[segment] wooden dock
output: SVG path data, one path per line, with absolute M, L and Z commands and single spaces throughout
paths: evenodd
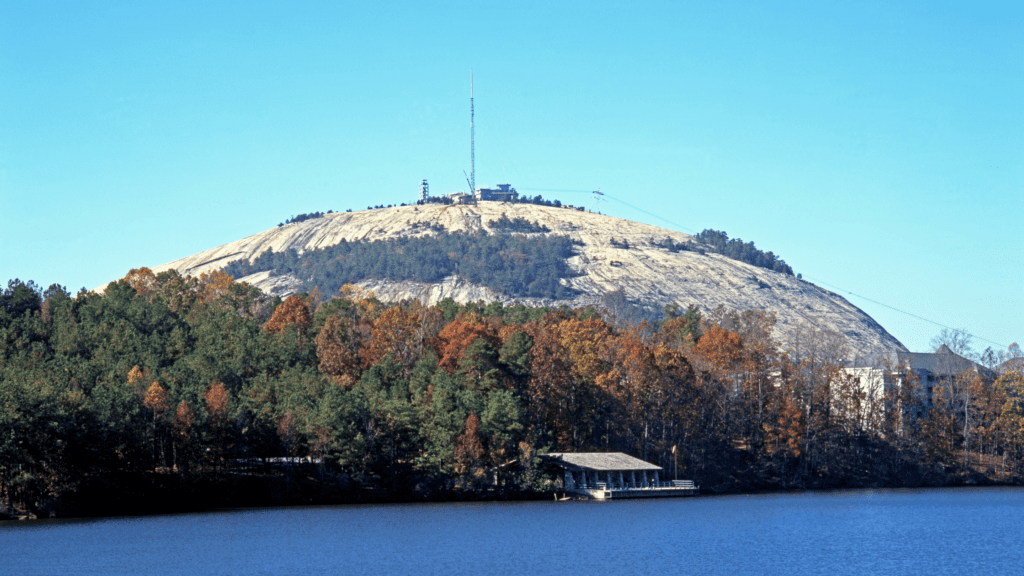
M 677 497 L 694 496 L 699 494 L 699 488 L 695 486 L 693 481 L 685 480 L 683 481 L 661 482 L 639 487 L 623 486 L 608 486 L 605 482 L 600 482 L 593 486 L 577 486 L 576 492 L 584 494 L 591 498 L 596 499 L 651 498 L 660 497 Z
M 692 480 L 675 480 L 663 482 L 658 478 L 662 468 L 622 453 L 553 453 L 541 456 L 549 465 L 562 470 L 561 487 L 565 492 L 600 500 L 631 498 L 670 497 L 692 496 L 699 494 L 699 489 Z

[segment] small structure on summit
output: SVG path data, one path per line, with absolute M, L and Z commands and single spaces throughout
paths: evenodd
M 453 204 L 470 204 L 474 203 L 474 196 L 464 192 L 455 192 L 446 196 Z
M 451 193 L 439 198 L 430 197 L 427 179 L 421 182 L 418 204 L 424 204 L 430 202 L 437 202 L 449 204 L 472 204 L 482 201 L 507 202 L 515 202 L 519 201 L 519 195 L 515 188 L 508 184 L 497 184 L 496 188 L 477 188 L 472 194 L 461 191 Z
M 663 468 L 623 453 L 612 452 L 608 453 L 552 453 L 540 456 L 545 464 L 559 469 L 563 472 L 562 487 L 565 491 L 596 499 L 610 499 L 696 495 L 700 491 L 691 480 L 660 481 L 659 475 Z
M 497 184 L 497 188 L 476 188 L 474 195 L 475 199 L 479 201 L 515 202 L 518 198 L 518 192 L 509 184 Z

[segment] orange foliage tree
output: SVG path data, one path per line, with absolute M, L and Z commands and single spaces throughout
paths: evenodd
M 229 417 L 229 408 L 230 396 L 224 385 L 219 381 L 215 380 L 203 395 L 206 413 L 208 414 L 211 437 L 211 444 L 208 454 L 216 465 L 224 458 L 224 452 L 229 448 L 230 438 L 227 428 Z
M 268 322 L 262 328 L 269 333 L 281 333 L 289 329 L 293 329 L 300 335 L 304 335 L 312 325 L 312 315 L 309 303 L 303 298 L 297 295 L 291 295 L 276 309 Z
M 481 467 L 481 460 L 485 453 L 479 432 L 480 420 L 474 412 L 470 412 L 466 420 L 464 433 L 457 438 L 455 448 L 455 456 L 457 463 L 456 469 L 457 473 L 473 476 L 479 474 Z
M 555 311 L 530 326 L 530 335 L 534 342 L 531 352 L 530 375 L 525 388 L 527 411 L 535 420 L 538 430 L 544 435 L 550 435 L 558 449 L 577 450 L 602 444 L 598 435 L 598 422 L 602 416 L 599 407 L 606 415 L 611 409 L 594 382 L 608 367 L 604 358 L 602 338 L 610 334 L 610 329 L 603 321 L 570 319 Z
M 387 309 L 374 323 L 368 347 L 363 354 L 363 367 L 367 368 L 378 363 L 381 359 L 390 354 L 408 371 L 422 353 L 423 342 L 420 332 L 420 317 L 412 310 L 407 310 L 400 306 L 394 306 Z
M 215 270 L 208 273 L 202 273 L 197 280 L 200 297 L 204 302 L 210 303 L 223 296 L 229 293 L 231 287 L 234 282 L 233 277 L 220 270 Z
M 155 275 L 150 268 L 146 267 L 135 268 L 130 270 L 123 280 L 136 291 L 137 295 L 145 299 L 150 300 L 152 295 L 156 292 L 158 285 Z
M 327 318 L 315 340 L 320 371 L 332 377 L 338 383 L 350 388 L 358 379 L 363 361 L 360 357 L 360 343 L 367 339 L 367 327 L 358 320 L 348 316 L 332 315 Z
M 437 336 L 439 358 L 439 366 L 452 374 L 458 369 L 460 361 L 465 358 L 464 353 L 476 339 L 481 338 L 496 349 L 501 346 L 497 337 L 484 323 L 474 322 L 471 317 L 456 318 L 442 329 Z
M 603 387 L 616 401 L 619 410 L 617 414 L 609 414 L 605 421 L 606 429 L 609 421 L 615 420 L 626 433 L 626 440 L 632 451 L 642 454 L 642 458 L 647 459 L 653 424 L 669 395 L 667 389 L 668 379 L 663 377 L 655 361 L 653 351 L 645 344 L 637 331 L 633 329 L 624 332 L 609 342 L 609 350 L 614 369 L 598 380 L 606 382 Z
M 174 435 L 174 467 L 179 468 L 184 472 L 188 472 L 191 467 L 191 462 L 194 456 L 192 431 L 195 423 L 195 416 L 188 402 L 182 399 L 175 412 L 175 416 L 172 422 L 172 428 Z
M 158 443 L 163 453 L 163 443 L 158 441 L 160 430 L 160 426 L 169 410 L 168 397 L 168 393 L 158 382 L 154 381 L 146 391 L 143 402 L 144 406 L 150 410 L 152 415 L 152 455 L 154 468 L 158 466 L 157 453 Z

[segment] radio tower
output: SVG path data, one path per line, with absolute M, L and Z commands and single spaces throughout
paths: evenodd
M 469 192 L 471 195 L 475 195 L 475 133 L 474 114 L 473 91 L 473 72 L 471 68 L 471 96 L 470 101 L 471 123 L 471 156 L 470 187 L 471 188 Z

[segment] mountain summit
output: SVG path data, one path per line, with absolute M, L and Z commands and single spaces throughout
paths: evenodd
M 230 267 L 248 272 L 237 280 L 247 282 L 268 293 L 285 295 L 311 288 L 307 283 L 327 278 L 313 269 L 292 266 L 286 273 L 272 263 L 274 255 L 290 255 L 293 260 L 328 250 L 347 249 L 328 260 L 343 263 L 354 258 L 352 249 L 371 245 L 380 254 L 391 255 L 412 249 L 411 242 L 469 237 L 477 239 L 509 234 L 519 242 L 559 239 L 566 244 L 563 262 L 568 273 L 546 279 L 559 289 L 542 291 L 526 280 L 509 280 L 522 287 L 515 295 L 480 280 L 487 274 L 464 274 L 457 261 L 470 257 L 453 253 L 428 258 L 454 261 L 451 274 L 439 278 L 436 266 L 433 279 L 423 280 L 414 274 L 396 275 L 384 264 L 354 281 L 387 302 L 415 298 L 431 303 L 450 297 L 459 302 L 496 301 L 534 305 L 589 305 L 616 291 L 633 303 L 659 310 L 668 305 L 695 305 L 706 312 L 721 306 L 729 310 L 760 309 L 777 313 L 775 335 L 785 346 L 798 338 L 801 327 L 831 328 L 845 336 L 853 354 L 863 357 L 907 349 L 868 315 L 837 294 L 788 274 L 754 266 L 702 249 L 696 238 L 684 233 L 573 208 L 497 202 L 464 205 L 427 204 L 328 214 L 288 224 L 154 268 L 155 273 L 172 269 L 193 276 Z M 472 258 L 510 261 L 520 257 L 521 248 L 505 246 L 489 256 L 478 254 Z M 550 267 L 552 262 L 522 257 L 522 267 Z

